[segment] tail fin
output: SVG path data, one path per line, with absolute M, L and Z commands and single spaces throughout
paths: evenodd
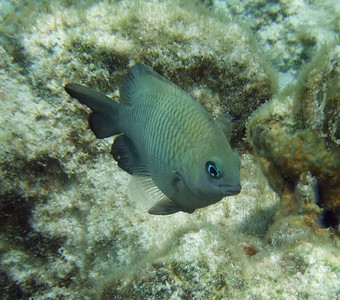
M 68 84 L 64 87 L 66 92 L 72 97 L 77 99 L 83 104 L 89 107 L 93 112 L 89 118 L 89 122 L 91 130 L 93 131 L 97 138 L 101 139 L 104 138 L 121 133 L 122 133 L 119 127 L 118 117 L 119 115 L 120 104 L 114 101 L 108 97 L 87 87 L 78 84 L 74 84 L 70 83 L 72 84 Z

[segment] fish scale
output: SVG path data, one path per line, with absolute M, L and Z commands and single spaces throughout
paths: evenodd
M 241 190 L 240 179 L 240 158 L 231 148 L 227 139 L 220 128 L 203 108 L 181 89 L 151 69 L 142 64 L 137 64 L 129 70 L 120 87 L 120 93 L 121 103 L 116 102 L 102 94 L 80 85 L 71 83 L 65 86 L 65 90 L 73 97 L 93 110 L 89 120 L 91 129 L 98 138 L 104 138 L 119 134 L 113 143 L 111 152 L 119 167 L 131 174 L 151 178 L 160 193 L 159 200 L 148 212 L 152 214 L 171 214 L 180 211 L 191 213 L 198 209 L 217 202 L 224 197 L 238 194 Z
M 134 115 L 137 121 L 135 125 L 139 128 L 145 128 L 145 132 L 141 133 L 140 132 L 136 133 L 134 127 L 126 130 L 126 134 L 134 140 L 140 139 L 138 138 L 143 136 L 143 141 L 135 143 L 138 144 L 148 143 L 148 151 L 153 159 L 155 157 L 162 161 L 177 163 L 170 158 L 175 156 L 176 153 L 187 150 L 190 142 L 183 137 L 180 136 L 184 134 L 183 127 L 189 127 L 178 124 L 185 124 L 182 120 L 188 117 L 186 113 L 179 114 L 177 106 L 170 106 L 169 104 L 174 102 L 177 100 L 169 99 L 146 99 L 146 101 L 139 100 L 143 103 L 138 104 L 133 108 L 135 111 Z M 165 103 L 158 110 L 152 109 L 155 102 Z M 137 119 L 141 115 L 145 117 Z M 164 115 L 164 111 L 168 113 Z

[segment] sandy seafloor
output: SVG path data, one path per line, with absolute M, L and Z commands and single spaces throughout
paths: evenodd
M 70 1 L 0 1 L 0 299 L 316 299 L 340 299 L 340 293 L 340 199 L 340 120 L 340 5 L 338 1 L 283 0 L 279 1 L 207 1 L 202 6 L 196 1 L 151 1 L 87 1 L 75 5 Z M 90 111 L 64 93 L 63 85 L 69 82 L 84 83 L 118 100 L 118 83 L 129 66 L 142 61 L 180 86 L 197 100 L 216 118 L 227 110 L 233 119 L 231 144 L 241 155 L 241 193 L 192 214 L 178 213 L 167 216 L 154 216 L 147 213 L 151 200 L 140 189 L 139 184 L 117 166 L 109 153 L 113 138 L 97 140 L 86 123 Z

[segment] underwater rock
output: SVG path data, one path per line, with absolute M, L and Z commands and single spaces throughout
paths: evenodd
M 13 8 L 14 18 L 6 18 L 5 26 L 12 20 L 17 20 L 0 39 L 0 124 L 0 286 L 2 299 L 94 299 L 98 298 L 149 299 L 189 298 L 200 299 L 214 298 L 265 299 L 336 299 L 339 295 L 339 243 L 330 237 L 334 230 L 319 230 L 315 224 L 321 209 L 315 202 L 319 198 L 317 176 L 311 171 L 301 173 L 292 167 L 287 170 L 296 182 L 293 192 L 282 173 L 270 159 L 275 158 L 281 142 L 286 146 L 290 135 L 300 139 L 306 129 L 301 124 L 293 127 L 296 117 L 303 119 L 295 102 L 295 94 L 287 92 L 283 102 L 283 94 L 263 106 L 272 109 L 271 116 L 263 110 L 265 116 L 249 123 L 260 132 L 261 119 L 268 135 L 260 135 L 256 151 L 251 155 L 243 149 L 240 154 L 242 163 L 241 173 L 242 193 L 191 215 L 180 214 L 162 218 L 147 214 L 148 198 L 144 203 L 134 201 L 129 175 L 119 169 L 109 154 L 112 139 L 98 141 L 86 127 L 89 111 L 75 101 L 71 101 L 63 90 L 64 80 L 80 82 L 118 99 L 118 83 L 130 65 L 142 60 L 170 79 L 199 101 L 216 117 L 229 110 L 236 124 L 232 139 L 234 144 L 244 145 L 244 122 L 250 113 L 275 92 L 276 74 L 265 64 L 249 32 L 231 17 L 207 10 L 183 1 L 126 1 L 78 2 L 59 0 L 51 2 L 23 2 L 24 12 Z M 329 138 L 324 138 L 318 126 L 315 136 L 308 134 L 314 147 L 315 137 L 321 141 L 318 149 L 323 153 L 329 149 L 323 143 L 334 144 L 331 129 Z M 275 193 L 262 173 L 254 155 L 259 155 L 262 168 L 270 170 L 270 183 L 282 197 Z M 267 130 L 272 122 L 282 138 Z M 280 202 L 290 204 L 293 214 L 283 204 L 278 212 Z M 268 161 L 265 153 L 273 153 Z M 280 181 L 285 187 L 281 193 Z
M 312 215 L 316 222 L 320 219 L 323 226 L 328 227 L 338 227 L 340 220 L 340 147 L 339 143 L 340 97 L 340 46 L 334 43 L 325 47 L 303 71 L 297 84 L 289 87 L 279 93 L 252 115 L 248 123 L 248 139 L 258 154 L 261 165 L 272 187 L 282 198 L 282 209 L 287 214 L 305 211 L 307 215 Z M 310 188 L 310 196 L 304 198 L 301 204 L 297 190 L 300 184 L 308 177 L 314 182 Z M 317 205 L 323 209 L 306 210 L 302 207 L 307 205 Z
M 337 37 L 339 33 L 340 23 L 340 9 L 338 1 L 329 0 L 320 2 L 320 1 L 283 0 L 277 1 L 249 0 L 240 1 L 236 0 L 223 1 L 219 0 L 214 0 L 215 5 L 224 10 L 236 16 L 243 22 L 247 24 L 257 37 L 266 57 L 275 67 L 280 72 L 280 76 L 286 76 L 291 77 L 291 80 L 298 74 L 304 64 L 311 61 L 316 51 L 318 51 L 326 41 L 330 41 Z
M 128 67 L 141 61 L 179 86 L 194 97 L 216 118 L 227 110 L 234 120 L 234 129 L 231 136 L 232 144 L 240 145 L 245 132 L 245 122 L 249 115 L 262 103 L 269 99 L 277 87 L 276 75 L 258 51 L 253 37 L 240 25 L 229 16 L 208 10 L 201 6 L 179 1 L 146 1 L 142 2 L 128 1 L 110 3 L 102 2 L 91 6 L 80 14 L 75 6 L 61 10 L 53 9 L 51 13 L 42 15 L 24 35 L 23 46 L 31 62 L 30 71 L 34 85 L 40 85 L 42 94 L 60 93 L 65 80 L 81 83 L 91 88 L 97 88 L 102 92 L 115 97 L 118 93 L 118 86 Z
M 244 123 L 249 114 L 272 94 L 275 86 L 275 77 L 269 67 L 260 59 L 252 39 L 241 26 L 225 16 L 219 16 L 198 7 L 174 1 L 121 1 L 112 3 L 104 2 L 82 6 L 65 6 L 62 1 L 40 10 L 24 10 L 23 15 L 31 15 L 23 26 L 13 27 L 11 38 L 3 40 L 4 46 L 1 50 L 0 89 L 2 113 L 0 117 L 1 155 L 1 217 L 2 221 L 0 246 L 2 271 L 0 280 L 3 291 L 9 291 L 3 297 L 46 299 L 95 297 L 101 283 L 109 280 L 109 274 L 123 275 L 130 270 L 136 271 L 133 267 L 144 256 L 146 265 L 157 259 L 146 255 L 151 252 L 163 253 L 169 244 L 177 240 L 181 232 L 189 232 L 202 217 L 204 226 L 206 213 L 214 223 L 228 213 L 230 204 L 224 203 L 212 211 L 190 217 L 179 216 L 168 220 L 149 218 L 146 207 L 128 200 L 128 176 L 118 169 L 108 152 L 113 139 L 97 141 L 92 133 L 86 129 L 88 111 L 69 99 L 63 89 L 65 79 L 84 83 L 116 97 L 118 92 L 118 85 L 129 64 L 141 61 L 154 67 L 199 100 L 208 111 L 217 117 L 227 109 L 238 122 L 234 134 L 236 142 L 241 144 L 244 131 Z M 247 231 L 254 231 L 263 235 L 274 213 L 278 198 L 262 183 L 261 188 L 267 192 L 266 201 L 259 209 L 252 206 L 252 219 L 257 221 L 254 229 L 248 222 L 239 222 L 245 215 L 242 205 L 231 213 L 230 221 Z M 252 188 L 249 197 L 255 200 L 257 188 Z

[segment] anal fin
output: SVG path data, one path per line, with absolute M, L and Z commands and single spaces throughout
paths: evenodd
M 180 211 L 183 211 L 188 213 L 192 213 L 195 211 L 193 210 L 188 210 L 184 209 L 176 204 L 176 203 L 172 201 L 168 198 L 164 198 L 166 199 L 161 200 L 158 202 L 147 211 L 151 214 L 158 215 L 167 215 L 176 213 Z
M 175 213 L 181 211 L 181 208 L 175 203 L 169 199 L 167 198 L 163 199 L 158 202 L 147 211 L 151 214 L 158 215 L 167 215 Z

